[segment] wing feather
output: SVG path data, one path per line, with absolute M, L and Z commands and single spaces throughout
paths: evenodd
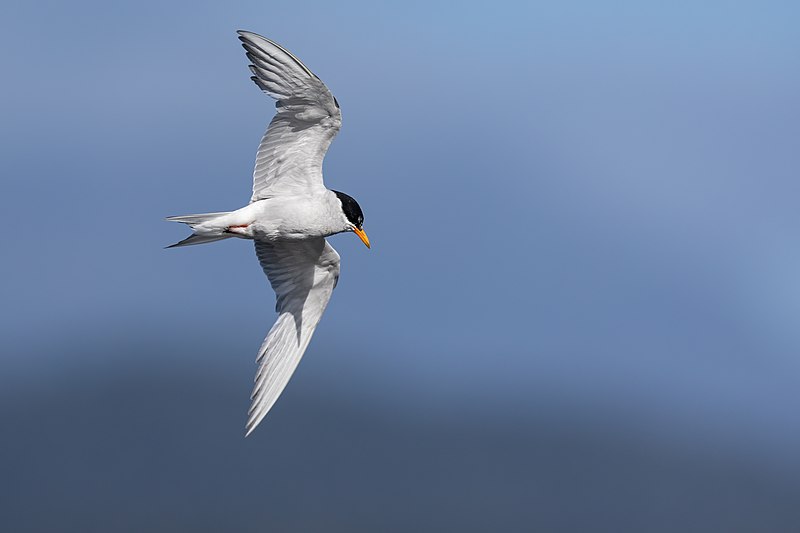
M 247 436 L 251 433 L 272 407 L 290 379 L 305 351 L 329 301 L 339 276 L 340 260 L 338 253 L 322 238 L 313 238 L 300 241 L 287 241 L 279 242 L 255 241 L 255 249 L 260 263 L 272 286 L 277 298 L 276 310 L 280 315 L 263 342 L 257 358 L 258 367 L 246 428 Z
M 341 127 L 341 114 L 338 104 L 325 84 L 291 53 L 276 43 L 251 32 L 239 31 L 239 36 L 251 65 L 252 79 L 260 89 L 277 100 L 277 111 L 259 145 L 253 177 L 253 191 L 251 202 L 279 195 L 306 194 L 323 189 L 322 163 L 329 146 Z

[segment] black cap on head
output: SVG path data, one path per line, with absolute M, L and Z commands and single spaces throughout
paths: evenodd
M 344 193 L 337 191 L 333 191 L 339 199 L 342 205 L 342 209 L 348 221 L 360 229 L 362 229 L 364 218 L 363 213 L 359 205 L 354 198 Z

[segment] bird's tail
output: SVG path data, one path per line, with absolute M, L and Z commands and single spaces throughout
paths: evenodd
M 206 225 L 205 223 L 228 214 L 227 212 L 197 214 L 167 217 L 165 220 L 184 223 L 190 226 L 194 233 L 185 239 L 165 248 L 170 248 L 186 246 L 207 243 L 232 237 L 233 235 L 224 232 L 222 228 L 211 225 Z

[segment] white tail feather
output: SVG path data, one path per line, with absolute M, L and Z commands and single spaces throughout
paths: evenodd
M 226 233 L 221 228 L 199 228 L 202 224 L 228 214 L 228 212 L 218 212 L 214 213 L 195 214 L 167 217 L 165 220 L 184 223 L 190 226 L 194 232 L 190 237 L 166 247 L 170 248 L 201 244 L 225 239 L 234 236 Z

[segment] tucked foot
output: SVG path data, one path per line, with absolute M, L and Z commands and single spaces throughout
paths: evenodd
M 240 225 L 236 225 L 230 226 L 224 231 L 227 233 L 231 233 L 233 234 L 246 236 L 248 233 L 249 224 L 244 224 Z

